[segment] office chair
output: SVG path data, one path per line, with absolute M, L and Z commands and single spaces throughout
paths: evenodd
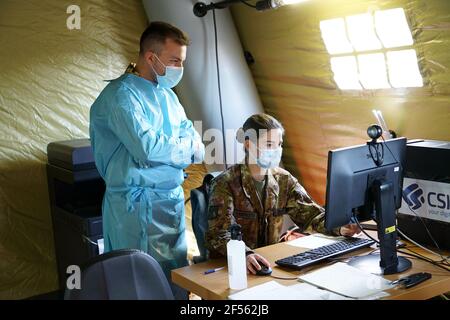
M 98 256 L 94 258 L 86 265 L 81 267 L 81 289 L 66 289 L 64 296 L 65 300 L 173 300 L 174 298 L 170 285 L 159 264 L 154 258 L 147 254 L 138 250 L 126 249 L 109 252 Z
M 190 194 L 190 198 L 192 211 L 192 226 L 193 230 L 197 243 L 200 255 L 198 256 L 194 256 L 193 259 L 194 263 L 198 263 L 206 261 L 208 253 L 205 244 L 205 235 L 208 228 L 208 209 L 209 191 L 210 185 L 213 179 L 222 172 L 213 172 L 207 174 L 204 178 L 201 186 L 195 189 L 191 190 Z

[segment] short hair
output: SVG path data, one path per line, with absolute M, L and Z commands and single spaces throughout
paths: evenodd
M 159 21 L 155 21 L 150 23 L 149 25 L 142 34 L 140 40 L 140 55 L 144 54 L 146 51 L 150 50 L 156 53 L 160 53 L 167 39 L 170 39 L 181 45 L 189 46 L 190 42 L 188 35 L 184 32 L 176 27 L 168 23 Z
M 242 127 L 238 131 L 237 136 L 237 140 L 242 143 L 246 140 L 250 139 L 253 140 L 256 133 L 256 139 L 259 139 L 260 133 L 273 129 L 280 129 L 284 136 L 284 129 L 282 125 L 278 120 L 271 116 L 267 114 L 254 114 L 247 119 L 244 123 Z

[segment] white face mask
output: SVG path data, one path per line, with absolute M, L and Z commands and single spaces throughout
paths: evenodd
M 152 68 L 156 75 L 156 79 L 160 87 L 165 88 L 172 88 L 176 86 L 182 78 L 184 69 L 183 67 L 166 66 L 161 61 L 155 53 L 155 56 L 162 65 L 164 66 L 165 70 L 165 74 L 161 76 L 155 70 L 152 65 Z
M 259 156 L 260 157 L 256 158 L 256 162 L 261 168 L 268 169 L 278 167 L 281 160 L 282 152 L 282 147 L 279 147 L 275 149 L 261 149 L 257 148 L 259 151 Z M 250 152 L 249 155 L 250 153 L 254 159 L 255 157 Z

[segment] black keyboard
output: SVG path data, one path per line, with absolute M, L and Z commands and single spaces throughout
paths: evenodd
M 305 252 L 291 256 L 275 261 L 275 263 L 281 266 L 288 267 L 296 269 L 300 269 L 310 265 L 315 264 L 323 260 L 337 256 L 359 249 L 370 246 L 375 243 L 373 240 L 361 238 L 348 238 L 332 244 L 324 246 L 309 250 Z

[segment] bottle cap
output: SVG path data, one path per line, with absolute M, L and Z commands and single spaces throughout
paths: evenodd
M 229 229 L 229 230 L 231 234 L 231 239 L 234 240 L 242 240 L 242 238 L 241 225 L 237 224 L 232 224 Z

